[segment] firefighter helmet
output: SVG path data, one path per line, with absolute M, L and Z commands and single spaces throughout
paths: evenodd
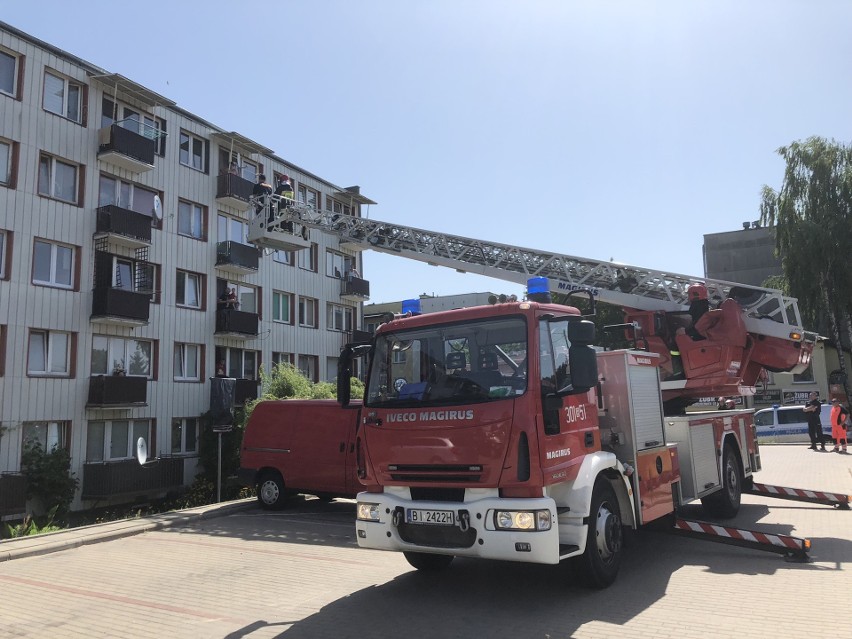
M 699 300 L 708 300 L 708 294 L 706 286 L 704 284 L 696 283 L 689 286 L 687 290 L 688 301 L 691 302 Z

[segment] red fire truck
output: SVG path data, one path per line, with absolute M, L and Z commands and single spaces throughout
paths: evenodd
M 571 559 L 592 586 L 604 587 L 614 582 L 622 558 L 622 528 L 636 528 L 672 515 L 679 506 L 698 499 L 713 516 L 733 517 L 761 462 L 750 409 L 687 413 L 683 409 L 698 397 L 751 393 L 762 369 L 802 371 L 808 364 L 814 341 L 802 333 L 796 302 L 775 291 L 707 280 L 697 289 L 694 278 L 502 245 L 290 206 L 268 227 L 264 214 L 249 235 L 260 247 L 293 249 L 305 238 L 298 225 L 337 234 L 342 240 L 369 248 L 510 280 L 532 277 L 527 300 L 427 314 L 409 308 L 381 325 L 369 342 L 346 345 L 340 359 L 337 414 L 320 404 L 315 415 L 307 402 L 277 404 L 277 420 L 308 425 L 315 419 L 351 430 L 340 445 L 364 489 L 357 497 L 357 539 L 361 547 L 403 552 L 410 564 L 423 571 L 444 568 L 457 556 L 554 564 Z M 550 288 L 622 305 L 627 320 L 615 330 L 632 341 L 627 349 L 604 350 L 596 346 L 595 326 L 574 306 L 551 303 Z M 367 388 L 363 401 L 349 401 L 353 357 L 367 356 Z M 690 312 L 691 297 L 709 297 L 719 303 L 702 309 L 712 319 L 703 335 L 690 334 L 701 319 Z M 253 477 L 263 477 L 264 469 L 252 463 Z

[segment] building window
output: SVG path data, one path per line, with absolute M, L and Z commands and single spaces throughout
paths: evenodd
M 309 249 L 299 251 L 297 255 L 297 261 L 299 268 L 314 272 L 318 271 L 317 261 L 318 247 L 316 243 L 312 243 Z
M 197 451 L 197 444 L 198 422 L 196 418 L 185 418 L 181 419 L 174 419 L 172 423 L 171 438 L 171 454 L 180 454 L 193 453 Z
M 5 186 L 11 188 L 15 187 L 17 147 L 14 142 L 4 139 L 0 139 L 0 186 Z
M 43 98 L 43 108 L 48 111 L 67 118 L 78 123 L 82 123 L 82 119 L 84 91 L 84 85 L 53 73 L 49 71 L 45 71 Z
M 350 271 L 354 261 L 353 258 L 328 250 L 326 252 L 326 275 L 330 277 L 341 278 Z
M 99 206 L 113 205 L 140 213 L 148 217 L 153 217 L 155 209 L 155 200 L 160 197 L 158 192 L 108 175 L 102 174 L 99 181 Z
M 138 439 L 143 438 L 146 442 L 150 442 L 151 426 L 151 419 L 124 420 L 120 419 L 105 421 L 89 421 L 87 428 L 86 461 L 93 462 L 134 458 Z
M 339 331 L 351 331 L 353 328 L 353 308 L 341 305 L 328 303 L 327 308 L 327 326 L 328 330 Z
M 74 269 L 75 251 L 74 247 L 41 240 L 34 240 L 33 267 L 33 284 L 70 289 L 74 287 Z
M 67 421 L 45 421 L 41 422 L 24 422 L 22 428 L 23 448 L 37 444 L 46 452 L 50 452 L 58 448 L 67 450 L 69 445 L 71 424 Z
M 299 325 L 304 327 L 317 328 L 318 324 L 318 312 L 317 314 L 318 302 L 316 299 L 300 296 L 298 304 L 299 314 Z
M 219 300 L 224 302 L 222 295 L 227 293 L 232 287 L 235 291 L 237 300 L 236 309 L 242 311 L 250 313 L 259 313 L 258 298 L 258 288 L 242 284 L 221 279 L 217 279 L 217 291 L 219 291 Z
M 813 366 L 811 362 L 806 370 L 799 374 L 793 374 L 793 383 L 814 383 L 814 377 Z
M 288 265 L 293 265 L 294 261 L 294 253 L 295 252 L 291 251 L 276 249 L 273 254 L 273 260 L 276 262 Z
M 27 374 L 35 376 L 47 376 L 68 377 L 70 373 L 70 358 L 71 334 L 66 332 L 38 330 L 31 330 L 29 336 L 27 366 Z
M 176 305 L 200 310 L 203 306 L 202 301 L 202 294 L 204 283 L 204 275 L 177 270 Z
M 91 375 L 109 375 L 119 371 L 124 371 L 126 375 L 145 377 L 152 380 L 152 358 L 154 353 L 153 342 L 146 340 L 139 340 L 95 335 L 93 336 L 91 360 Z
M 273 291 L 273 321 L 289 324 L 293 324 L 292 307 L 292 294 L 279 291 Z
M 318 376 L 318 357 L 311 355 L 300 355 L 298 357 L 298 369 L 306 378 L 315 383 L 319 381 Z
M 179 137 L 179 160 L 180 164 L 193 168 L 200 171 L 204 171 L 206 166 L 205 140 L 197 137 L 187 132 L 182 130 Z
M 326 381 L 335 381 L 337 378 L 338 374 L 337 374 L 339 359 L 338 357 L 327 357 L 326 377 Z
M 333 213 L 336 216 L 342 214 L 348 215 L 352 215 L 352 211 L 350 206 L 341 203 L 329 197 L 326 197 L 326 210 Z
M 288 364 L 295 367 L 295 354 L 291 353 L 281 352 L 272 352 L 272 362 L 273 366 L 281 364 Z
M 220 148 L 219 161 L 219 174 L 231 173 L 235 174 L 251 182 L 255 182 L 259 173 L 257 165 L 255 162 L 243 158 L 241 154 L 236 152 L 231 153 L 230 151 Z
M 247 245 L 248 224 L 244 221 L 220 214 L 217 219 L 217 241 L 232 241 Z
M 0 229 L 0 280 L 8 279 L 9 275 L 7 265 L 9 250 L 8 246 L 10 233 L 4 230 Z
M 319 192 L 303 185 L 299 185 L 297 193 L 298 201 L 319 211 L 319 205 L 320 199 Z
M 111 287 L 136 292 L 150 294 L 153 302 L 158 303 L 155 282 L 158 282 L 157 265 L 151 263 L 118 256 L 113 256 Z
M 13 97 L 17 97 L 17 89 L 19 70 L 19 58 L 5 51 L 0 50 L 0 93 Z
M 235 348 L 221 347 L 216 346 L 216 361 L 219 363 L 225 362 L 223 367 L 227 374 L 224 376 L 229 377 L 254 380 L 258 378 L 259 353 L 258 351 Z
M 173 373 L 173 377 L 175 381 L 201 381 L 201 372 L 202 368 L 201 361 L 202 345 L 183 343 L 175 343 L 174 348 Z
M 206 207 L 196 203 L 180 200 L 178 204 L 178 234 L 196 239 L 202 240 L 206 239 Z
M 38 193 L 43 196 L 53 198 L 78 205 L 79 168 L 77 165 L 68 163 L 46 154 L 42 153 L 39 160 Z

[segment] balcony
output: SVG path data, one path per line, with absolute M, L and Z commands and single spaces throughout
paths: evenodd
M 138 376 L 108 375 L 91 376 L 90 381 L 87 408 L 94 409 L 105 409 L 143 407 L 147 406 L 147 378 Z
M 257 248 L 232 241 L 224 241 L 217 244 L 217 252 L 216 267 L 222 270 L 239 274 L 244 274 L 257 272 L 259 265 L 259 256 Z
M 134 173 L 148 172 L 154 168 L 154 159 L 156 151 L 156 141 L 128 128 L 124 128 L 121 123 L 115 123 L 99 130 L 98 137 L 99 146 L 98 153 L 98 159 L 105 162 L 125 169 Z M 138 122 L 130 121 L 128 123 L 138 127 Z
M 93 298 L 92 313 L 90 318 L 91 322 L 112 324 L 126 326 L 144 326 L 149 323 L 150 301 L 150 294 L 133 291 L 120 288 L 106 287 L 96 287 L 93 292 Z
M 341 298 L 351 301 L 359 302 L 369 300 L 369 281 L 354 277 L 348 277 L 342 281 L 342 287 Z
M 106 237 L 113 243 L 133 249 L 151 245 L 151 238 L 152 218 L 137 212 L 112 205 L 99 207 L 96 211 L 96 231 L 95 238 Z
M 216 315 L 216 321 L 215 334 L 221 336 L 230 336 L 245 339 L 250 339 L 256 337 L 258 333 L 259 314 L 230 309 L 218 309 Z
M 143 467 L 134 459 L 105 462 L 86 463 L 83 468 L 82 499 L 99 499 L 136 493 L 160 493 L 182 486 L 184 482 L 184 459 L 180 457 L 167 457 Z
M 26 510 L 26 500 L 27 480 L 23 474 L 4 473 L 0 475 L 0 517 L 12 516 L 25 514 Z
M 218 176 L 216 198 L 219 203 L 233 207 L 241 211 L 246 211 L 249 207 L 249 199 L 252 194 L 254 184 L 250 181 L 238 175 L 229 173 L 225 173 Z

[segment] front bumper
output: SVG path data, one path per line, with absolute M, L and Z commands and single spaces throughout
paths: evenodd
M 574 525 L 560 525 L 557 518 L 555 501 L 551 498 L 509 499 L 486 497 L 479 499 L 467 499 L 463 502 L 414 501 L 393 494 L 364 492 L 357 496 L 358 502 L 378 505 L 379 521 L 356 520 L 356 533 L 359 547 L 395 551 L 428 552 L 478 558 L 548 564 L 556 564 L 567 554 L 579 554 L 585 547 L 586 526 L 579 521 Z M 537 531 L 504 530 L 494 527 L 494 512 L 498 510 L 528 511 L 549 510 L 551 514 L 551 526 L 549 530 Z M 412 508 L 427 510 L 452 510 L 455 514 L 456 525 L 417 524 L 406 523 L 405 511 Z

